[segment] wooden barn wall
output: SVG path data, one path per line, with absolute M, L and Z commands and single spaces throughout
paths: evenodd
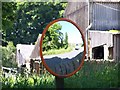
M 113 35 L 112 34 L 105 31 L 89 31 L 89 36 L 91 40 L 90 43 L 91 48 L 97 47 L 102 45 L 107 44 L 108 47 L 113 47 Z
M 113 51 L 114 49 L 113 53 L 114 59 L 118 61 L 119 60 L 120 62 L 120 34 L 115 34 L 114 37 L 114 47 Z
M 85 35 L 86 31 L 85 33 L 85 30 L 88 25 L 88 4 L 85 2 L 69 2 L 67 7 L 65 11 L 64 17 L 69 19 L 75 22 L 81 29 L 84 35 Z
M 90 5 L 90 23 L 91 21 L 93 25 L 91 29 L 94 30 L 101 30 L 101 31 L 113 29 L 119 29 L 120 31 L 120 2 L 91 2 Z

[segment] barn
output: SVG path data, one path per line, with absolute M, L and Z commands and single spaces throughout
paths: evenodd
M 87 54 L 86 55 L 88 59 L 99 59 L 110 60 L 108 59 L 115 60 L 120 60 L 120 0 L 91 0 L 81 1 L 77 0 L 76 2 L 72 0 L 68 2 L 68 5 L 65 11 L 64 16 L 64 17 L 72 20 L 78 24 L 78 25 L 82 30 L 86 39 L 86 41 L 87 47 L 86 45 L 87 50 Z

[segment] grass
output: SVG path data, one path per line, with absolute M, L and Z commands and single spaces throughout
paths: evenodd
M 104 62 L 100 62 L 92 61 L 90 62 L 85 62 L 81 70 L 71 77 L 70 78 L 66 78 L 65 81 L 65 87 L 68 88 L 111 88 L 120 86 L 119 80 L 118 76 L 120 76 L 118 72 L 119 71 L 118 68 L 118 63 L 112 62 L 107 62 L 109 61 Z
M 59 49 L 55 49 L 47 51 L 45 51 L 44 50 L 43 55 L 50 55 L 61 54 L 69 52 L 73 50 L 74 46 L 69 45 L 67 49 L 63 48 Z
M 65 88 L 115 88 L 120 87 L 120 83 L 118 75 L 119 76 L 120 76 L 119 73 L 120 75 L 119 71 L 118 66 L 119 68 L 119 63 L 113 62 L 109 62 L 107 61 L 103 62 L 89 61 L 85 61 L 83 66 L 80 71 L 79 71 L 74 75 L 68 78 L 66 78 L 64 79 L 65 85 L 64 83 Z M 4 78 L 2 79 L 3 81 L 2 87 L 5 88 L 55 88 L 55 80 L 54 82 L 55 77 L 52 75 L 48 73 L 49 74 L 45 74 L 41 76 L 32 75 L 28 77 L 25 77 L 17 76 L 17 79 L 14 80 L 13 78 Z

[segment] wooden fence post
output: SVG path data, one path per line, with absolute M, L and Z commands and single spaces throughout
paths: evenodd
M 57 90 L 61 90 L 62 89 L 63 90 L 64 88 L 64 78 L 60 78 L 56 76 L 55 75 L 55 80 L 56 88 Z

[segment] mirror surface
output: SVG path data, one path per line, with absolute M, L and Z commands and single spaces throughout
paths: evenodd
M 61 75 L 66 75 L 71 73 L 77 69 L 80 65 L 82 60 L 84 49 L 84 44 L 81 33 L 80 32 L 77 28 L 76 26 L 75 26 L 71 23 L 67 21 L 58 21 L 56 22 L 49 27 L 44 36 L 42 44 L 42 52 L 44 60 L 46 64 L 49 68 L 50 69 L 55 73 Z

